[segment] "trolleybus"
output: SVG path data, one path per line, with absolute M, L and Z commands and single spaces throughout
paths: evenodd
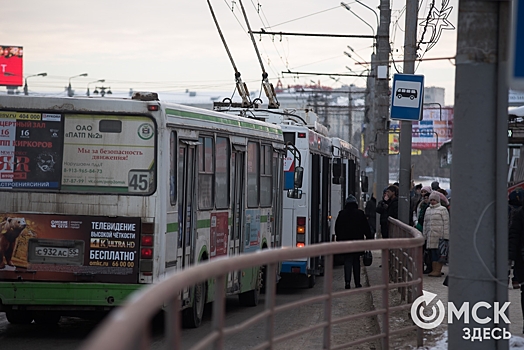
M 141 286 L 157 282 L 168 274 L 205 261 L 282 245 L 283 160 L 287 156 L 281 126 L 251 119 L 159 101 L 156 93 L 137 93 L 129 99 L 4 96 L 0 97 L 0 269 L 0 309 L 11 323 L 57 323 L 62 315 L 87 316 L 104 313 L 121 304 L 126 297 Z M 263 268 L 255 268 L 229 274 L 225 287 L 227 295 L 238 294 L 241 304 L 256 305 L 263 280 Z M 200 325 L 205 303 L 212 301 L 216 284 L 211 280 L 186 290 L 181 295 L 184 323 L 192 328 Z

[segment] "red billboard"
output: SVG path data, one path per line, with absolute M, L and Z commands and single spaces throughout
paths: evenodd
M 23 47 L 19 46 L 0 46 L 0 86 L 23 86 Z

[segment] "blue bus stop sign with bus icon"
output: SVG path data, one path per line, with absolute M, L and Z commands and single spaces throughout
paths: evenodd
M 509 68 L 510 75 L 509 80 L 511 88 L 517 90 L 524 91 L 524 0 L 513 0 L 513 20 L 511 32 L 510 53 L 510 70 Z
M 394 74 L 393 81 L 393 88 L 391 93 L 392 97 L 390 120 L 396 120 L 417 121 L 422 119 L 423 94 L 424 90 L 424 75 L 402 74 Z

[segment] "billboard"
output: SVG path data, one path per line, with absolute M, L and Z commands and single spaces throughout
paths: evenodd
M 135 217 L 112 217 L 34 214 L 1 213 L 0 215 L 0 280 L 18 280 L 22 279 L 36 281 L 84 281 L 116 283 L 137 283 L 141 218 Z
M 452 137 L 452 133 L 454 112 L 453 108 L 447 107 L 442 108 L 425 108 L 423 111 L 423 119 L 419 121 L 412 121 L 412 149 L 417 150 L 433 149 L 437 150 L 444 142 L 449 141 Z M 397 154 L 398 150 L 400 127 L 400 123 L 395 121 L 390 124 L 389 143 L 389 154 Z
M 23 47 L 19 46 L 0 46 L 0 86 L 23 86 Z

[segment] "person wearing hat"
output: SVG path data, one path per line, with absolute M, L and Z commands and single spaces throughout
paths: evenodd
M 436 190 L 440 189 L 439 182 L 437 181 L 435 181 L 431 183 L 431 189 L 434 191 L 438 191 Z
M 443 264 L 439 262 L 440 257 L 439 248 L 440 239 L 449 240 L 449 214 L 447 209 L 441 205 L 441 196 L 442 194 L 437 191 L 433 191 L 429 197 L 429 206 L 426 210 L 424 217 L 423 234 L 426 239 L 426 247 L 430 256 L 432 265 L 432 272 L 428 274 L 428 276 L 435 277 L 440 277 Z
M 367 239 L 372 239 L 373 237 L 365 213 L 358 208 L 357 200 L 353 195 L 349 195 L 346 200 L 344 209 L 339 212 L 335 224 L 335 233 L 337 241 L 347 241 Z M 344 267 L 345 289 L 351 289 L 350 285 L 352 274 L 354 275 L 354 283 L 356 288 L 362 287 L 360 280 L 360 257 L 364 252 L 353 252 L 344 254 Z

